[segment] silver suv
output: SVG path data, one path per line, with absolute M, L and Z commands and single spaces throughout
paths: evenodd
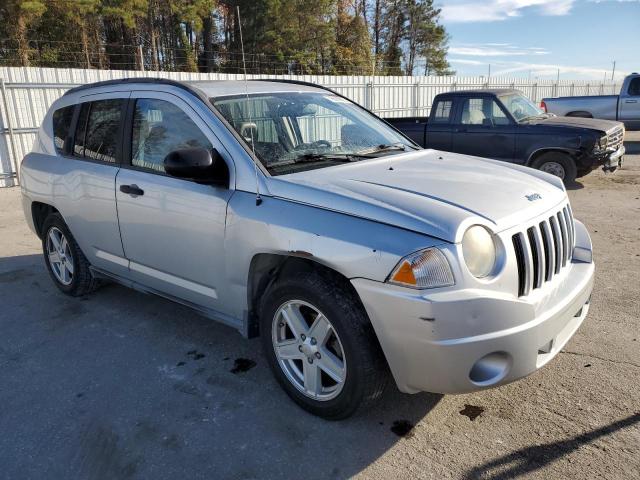
M 278 81 L 181 83 L 164 80 L 131 79 L 88 85 L 68 91 L 47 113 L 32 152 L 22 162 L 22 192 L 26 220 L 42 241 L 46 266 L 59 289 L 72 296 L 87 295 L 104 279 L 166 297 L 239 330 L 246 337 L 260 336 L 269 366 L 290 397 L 305 409 L 329 419 L 344 418 L 381 395 L 390 374 L 401 392 L 469 392 L 512 382 L 542 367 L 561 350 L 587 315 L 594 273 L 590 238 L 583 224 L 574 219 L 562 182 L 549 174 L 523 167 L 462 155 L 421 149 L 377 117 L 341 95 L 316 85 Z

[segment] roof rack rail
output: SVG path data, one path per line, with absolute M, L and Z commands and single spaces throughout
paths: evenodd
M 89 89 L 102 87 L 104 86 L 119 85 L 135 83 L 152 83 L 169 85 L 184 89 L 193 93 L 192 87 L 189 86 L 182 82 L 170 79 L 157 77 L 128 77 L 126 78 L 109 80 L 96 82 L 78 86 L 70 89 L 65 92 L 64 95 L 70 94 Z
M 310 82 L 305 81 L 288 79 L 266 78 L 265 79 L 261 78 L 255 78 L 248 81 L 255 81 L 272 82 L 292 84 L 297 85 L 308 86 L 325 90 L 329 91 L 340 96 L 342 96 L 334 90 L 326 86 Z

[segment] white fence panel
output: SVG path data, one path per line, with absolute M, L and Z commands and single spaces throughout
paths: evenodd
M 2 91 L 0 102 L 0 187 L 17 184 L 16 173 L 21 159 L 31 150 L 38 128 L 50 105 L 66 91 L 75 86 L 98 81 L 130 77 L 160 77 L 178 80 L 244 80 L 241 74 L 198 73 L 182 72 L 149 72 L 133 71 L 4 67 L 0 69 L 0 84 Z M 614 82 L 603 82 L 563 80 L 559 82 L 548 80 L 534 82 L 519 78 L 451 77 L 400 76 L 378 77 L 367 76 L 279 75 L 250 75 L 249 78 L 275 78 L 308 81 L 329 87 L 384 117 L 415 116 L 427 116 L 435 96 L 446 91 L 492 87 L 518 88 L 534 101 L 553 96 L 616 94 L 620 86 Z

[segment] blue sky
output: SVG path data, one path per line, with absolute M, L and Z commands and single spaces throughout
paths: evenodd
M 602 80 L 606 73 L 611 79 L 612 61 L 616 59 L 616 79 L 640 68 L 640 0 L 441 0 L 437 3 L 442 10 L 442 22 L 450 34 L 449 62 L 459 75 L 487 75 L 489 63 L 492 77 L 497 75 L 524 77 L 555 78 L 560 68 L 560 79 L 587 79 Z

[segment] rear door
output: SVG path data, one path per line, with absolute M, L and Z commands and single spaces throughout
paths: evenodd
M 121 236 L 125 254 L 130 261 L 130 278 L 167 295 L 189 303 L 223 312 L 224 289 L 229 287 L 225 281 L 224 258 L 224 239 L 227 204 L 233 192 L 229 186 L 205 185 L 167 175 L 164 171 L 163 160 L 173 150 L 192 147 L 215 148 L 226 160 L 224 166 L 231 175 L 229 184 L 233 185 L 232 163 L 221 144 L 201 118 L 185 101 L 170 93 L 138 91 L 132 94 L 129 108 L 123 165 L 116 179 L 116 195 Z
M 67 138 L 59 167 L 59 175 L 65 180 L 55 187 L 54 195 L 69 202 L 60 210 L 65 212 L 65 220 L 85 255 L 93 266 L 118 274 L 127 273 L 127 262 L 124 256 L 118 225 L 115 196 L 115 180 L 122 154 L 121 141 L 122 126 L 125 115 L 129 92 L 115 92 L 81 97 L 72 124 L 74 128 Z M 61 139 L 55 139 L 58 145 Z
M 465 154 L 488 158 L 510 161 L 514 160 L 516 125 L 510 116 L 492 96 L 480 95 L 460 99 L 452 137 L 452 151 Z
M 437 99 L 432 106 L 429 120 L 426 126 L 426 138 L 424 147 L 439 150 L 452 151 L 452 135 L 453 121 L 455 109 L 455 102 L 453 97 L 448 98 L 441 98 Z
M 627 91 L 620 96 L 619 105 L 619 115 L 618 120 L 624 122 L 628 129 L 640 129 L 640 77 L 631 79 Z

